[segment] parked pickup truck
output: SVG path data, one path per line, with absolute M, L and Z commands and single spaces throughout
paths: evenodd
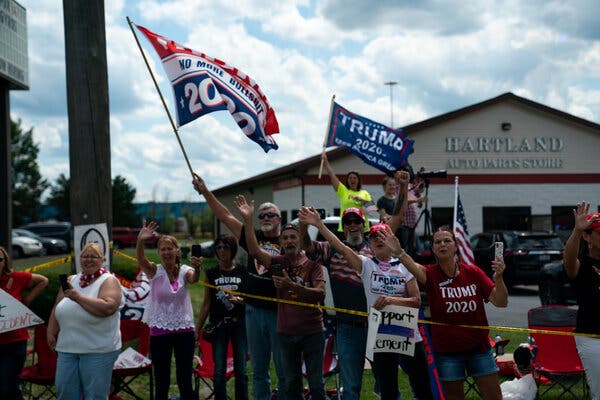
M 135 247 L 140 228 L 119 227 L 113 227 L 112 232 L 113 248 Z M 154 235 L 144 241 L 146 247 L 156 247 L 160 235 Z

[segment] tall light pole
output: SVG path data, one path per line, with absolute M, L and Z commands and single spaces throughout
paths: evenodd
M 397 85 L 399 83 L 395 81 L 389 81 L 384 83 L 384 84 L 390 86 L 390 104 L 391 122 L 390 127 L 393 128 L 394 128 L 393 108 L 393 86 Z

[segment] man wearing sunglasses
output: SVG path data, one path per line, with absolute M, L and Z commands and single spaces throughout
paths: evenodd
M 270 400 L 272 393 L 270 378 L 270 365 L 272 356 L 277 377 L 278 399 L 284 399 L 284 378 L 278 339 L 276 330 L 277 324 L 277 303 L 245 297 L 246 308 L 245 312 L 248 347 L 253 370 L 253 398 L 257 400 Z M 258 208 L 258 218 L 260 229 L 254 230 L 260 247 L 271 254 L 280 254 L 281 250 L 279 242 L 281 218 L 279 208 L 274 203 L 263 203 Z M 224 224 L 239 241 L 239 246 L 248 252 L 245 235 L 245 225 L 233 215 L 225 205 L 220 202 L 206 186 L 202 178 L 194 173 L 193 185 L 195 190 L 204 197 L 213 214 Z M 258 261 L 248 255 L 247 266 L 248 276 L 246 293 L 275 298 L 276 292 L 271 271 Z
M 325 400 L 323 376 L 324 330 L 322 311 L 316 308 L 280 302 L 277 311 L 277 330 L 280 344 L 285 381 L 285 397 L 289 399 L 301 399 L 303 394 L 302 361 L 306 366 L 306 375 L 312 400 Z M 322 304 L 325 297 L 325 282 L 323 266 L 307 258 L 301 247 L 300 233 L 296 225 L 287 223 L 283 226 L 280 238 L 283 255 L 274 255 L 259 247 L 253 229 L 245 230 L 249 253 L 273 271 L 272 278 L 277 289 L 277 297 L 281 299 L 312 304 Z M 244 196 L 238 195 L 235 200 L 235 204 L 247 225 L 253 224 L 254 202 L 248 204 Z

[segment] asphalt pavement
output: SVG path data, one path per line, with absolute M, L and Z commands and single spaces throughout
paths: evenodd
M 514 327 L 519 328 L 527 328 L 527 313 L 529 309 L 540 306 L 541 304 L 538 292 L 538 285 L 530 286 L 515 286 L 509 290 L 509 303 L 507 308 L 500 308 L 496 307 L 490 303 L 486 303 L 486 311 L 490 326 Z

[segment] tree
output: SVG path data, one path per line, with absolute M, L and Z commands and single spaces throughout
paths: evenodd
M 117 175 L 112 182 L 113 221 L 113 226 L 140 226 L 140 218 L 136 212 L 136 208 L 133 202 L 136 193 L 136 189 L 128 183 L 124 177 Z
M 112 181 L 113 221 L 113 226 L 139 226 L 139 217 L 136 213 L 136 208 L 133 202 L 137 190 L 129 184 L 124 177 L 117 175 Z M 70 178 L 67 178 L 64 174 L 60 174 L 55 183 L 52 185 L 50 195 L 46 203 L 55 207 L 58 213 L 57 219 L 70 221 Z
M 13 226 L 18 226 L 37 219 L 39 215 L 41 207 L 41 196 L 49 185 L 46 179 L 43 179 L 40 173 L 37 159 L 39 152 L 39 146 L 33 141 L 33 127 L 25 132 L 21 126 L 21 119 L 16 122 L 11 120 L 11 146 L 12 188 Z
M 70 221 L 70 179 L 61 173 L 54 183 L 51 187 L 49 196 L 46 203 L 55 207 L 57 211 L 57 219 L 63 221 Z

